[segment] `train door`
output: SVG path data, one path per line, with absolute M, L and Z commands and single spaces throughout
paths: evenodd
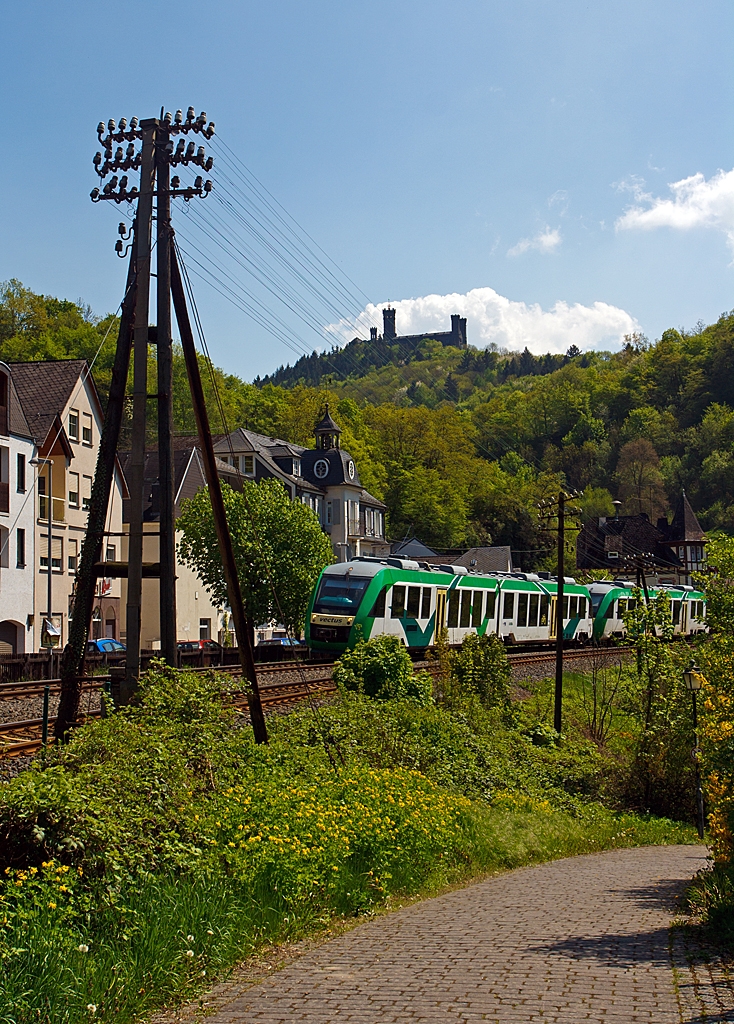
M 434 644 L 441 631 L 445 629 L 446 619 L 447 589 L 437 589 L 436 594 L 436 605 L 434 631 Z
M 681 602 L 680 625 L 680 634 L 684 636 L 688 635 L 688 617 L 689 603 L 685 598 Z
M 557 634 L 557 599 L 555 596 L 551 598 L 550 603 L 549 634 L 549 639 L 555 639 Z

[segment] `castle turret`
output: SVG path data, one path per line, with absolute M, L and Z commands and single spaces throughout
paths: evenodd
M 316 448 L 320 450 L 337 449 L 340 447 L 340 438 L 341 430 L 330 415 L 327 403 L 325 410 L 325 414 L 315 428 L 316 444 Z

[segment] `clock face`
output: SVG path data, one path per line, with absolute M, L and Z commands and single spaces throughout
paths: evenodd
M 348 472 L 349 478 L 353 480 L 355 476 L 355 465 L 353 461 L 349 459 L 348 466 Z
M 329 471 L 329 464 L 327 460 L 323 459 L 316 460 L 314 467 L 314 472 L 317 478 L 322 479 L 328 475 Z

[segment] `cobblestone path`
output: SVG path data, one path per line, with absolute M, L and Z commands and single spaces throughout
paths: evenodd
M 470 1022 L 578 1024 L 583 1021 L 670 1024 L 734 1021 L 731 980 L 692 962 L 685 940 L 670 930 L 681 885 L 705 864 L 705 848 L 672 846 L 622 850 L 573 858 L 510 872 L 368 922 L 320 946 L 251 987 L 231 985 L 208 1005 L 207 1024 L 349 1024 L 392 1024 L 396 1022 Z

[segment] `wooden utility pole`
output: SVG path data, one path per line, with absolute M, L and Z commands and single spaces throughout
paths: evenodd
M 250 631 L 247 627 L 241 591 L 215 457 L 204 397 L 194 339 L 187 310 L 183 285 L 176 255 L 171 242 L 171 280 L 173 299 L 189 381 L 214 521 L 227 590 L 228 599 L 234 621 L 243 676 L 249 685 L 248 702 L 254 735 L 257 743 L 267 743 L 267 732 L 256 674 Z
M 125 676 L 120 689 L 120 701 L 128 704 L 136 688 L 140 669 L 144 491 L 147 413 L 147 370 L 148 354 L 152 223 L 157 119 L 146 119 L 141 122 L 142 138 L 140 185 L 134 242 L 137 273 L 137 289 L 133 341 L 133 384 L 131 453 L 127 469 L 127 479 L 129 494 L 129 525 L 126 624 L 126 651 Z
M 562 730 L 563 674 L 564 628 L 565 541 L 566 521 L 567 515 L 575 515 L 581 512 L 579 508 L 567 506 L 568 498 L 581 496 L 579 492 L 573 491 L 569 494 L 561 489 L 557 498 L 539 503 L 540 519 L 556 520 L 557 550 L 557 569 L 555 623 L 555 679 L 554 702 L 554 728 L 559 734 Z
M 77 720 L 88 633 L 93 610 L 99 563 L 101 559 L 106 517 L 116 464 L 118 439 L 123 416 L 132 342 L 132 333 L 136 296 L 135 253 L 131 252 L 110 389 L 91 494 L 87 531 L 83 541 L 75 585 L 74 608 L 69 630 L 69 640 L 64 649 L 61 665 L 61 692 L 55 727 L 55 738 L 60 741 Z
M 120 695 L 122 702 L 129 700 L 137 687 L 140 663 L 142 577 L 161 575 L 161 611 L 162 653 L 169 664 L 176 664 L 175 568 L 172 437 L 172 361 L 170 295 L 170 199 L 181 196 L 185 201 L 209 195 L 212 185 L 198 176 L 193 184 L 182 188 L 178 177 L 170 178 L 170 166 L 194 164 L 208 172 L 214 161 L 198 146 L 181 138 L 174 153 L 170 135 L 199 134 L 208 139 L 214 134 L 214 124 L 190 107 L 185 118 L 180 110 L 157 119 L 100 122 L 96 131 L 103 150 L 95 155 L 93 163 L 101 179 L 114 175 L 104 186 L 91 191 L 92 202 L 138 203 L 131 246 L 131 255 L 113 372 L 92 490 L 88 522 L 75 583 L 74 612 L 61 665 L 61 700 L 54 734 L 61 740 L 78 719 L 81 679 L 97 582 L 100 576 L 128 577 L 126 667 Z M 129 553 L 127 564 L 102 562 L 106 522 L 125 401 L 130 359 L 134 349 L 132 450 L 128 476 L 130 496 Z M 158 398 L 158 453 L 161 478 L 160 571 L 154 566 L 143 567 L 143 504 L 147 400 Z M 149 327 L 153 198 L 157 199 L 157 329 L 154 334 Z M 158 342 L 158 394 L 151 396 L 147 390 L 148 345 Z M 140 170 L 140 187 L 129 187 L 127 172 Z M 122 223 L 116 250 L 122 258 L 127 237 Z M 138 140 L 143 146 L 135 152 Z
M 56 729 L 59 739 L 78 720 L 80 681 L 97 579 L 100 574 L 128 577 L 126 666 L 120 690 L 121 702 L 129 702 L 137 687 L 140 663 L 142 579 L 153 567 L 143 565 L 144 476 L 146 449 L 147 401 L 152 397 L 158 401 L 158 464 L 160 491 L 160 617 L 162 652 L 168 664 L 176 664 L 175 537 L 173 459 L 171 289 L 182 338 L 200 438 L 244 674 L 250 685 L 249 704 L 257 742 L 268 741 L 256 677 L 253 655 L 216 466 L 193 337 L 179 268 L 174 254 L 170 198 L 206 197 L 213 186 L 198 175 L 193 184 L 182 188 L 178 176 L 170 177 L 171 166 L 194 164 L 209 172 L 214 161 L 199 147 L 181 137 L 175 150 L 170 136 L 197 133 L 208 139 L 214 134 L 214 124 L 190 107 L 185 120 L 181 111 L 142 121 L 99 123 L 98 135 L 106 154 L 97 153 L 94 162 L 101 179 L 114 171 L 140 170 L 140 187 L 128 188 L 128 175 L 114 176 L 102 189 L 93 189 L 92 201 L 138 202 L 129 272 L 109 402 L 102 434 L 88 522 L 76 584 L 76 604 L 63 664 L 62 702 Z M 112 566 L 101 561 L 105 525 L 122 418 L 131 351 L 133 355 L 133 421 L 128 480 L 130 499 L 128 562 Z M 149 326 L 153 199 L 157 198 L 157 326 L 154 334 Z M 151 342 L 157 345 L 157 395 L 148 395 L 148 347 Z M 113 154 L 114 143 L 130 142 L 124 154 L 121 144 Z M 118 241 L 116 251 L 122 256 L 123 242 Z M 134 140 L 143 141 L 136 155 Z
M 566 495 L 564 491 L 560 491 L 558 496 L 557 559 L 557 592 L 556 615 L 556 643 L 554 709 L 554 729 L 561 734 L 562 722 L 563 676 L 563 663 L 564 619 L 563 611 L 565 572 L 565 509 Z
M 169 665 L 177 665 L 175 524 L 173 447 L 173 410 L 172 406 L 173 366 L 171 329 L 170 278 L 171 201 L 170 192 L 170 135 L 165 123 L 158 129 L 156 141 L 157 207 L 157 360 L 159 483 L 160 571 L 159 606 L 162 656 Z

